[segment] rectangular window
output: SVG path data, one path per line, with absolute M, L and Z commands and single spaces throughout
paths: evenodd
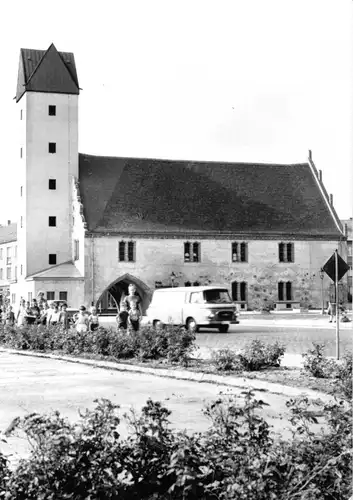
M 120 241 L 122 242 L 119 242 L 119 260 L 120 262 L 125 261 L 125 251 L 126 243 L 124 241 Z
M 238 244 L 237 242 L 233 242 L 232 245 L 232 262 L 237 262 L 238 260 Z
M 200 243 L 196 242 L 191 243 L 189 242 L 185 242 L 184 245 L 184 262 L 200 262 Z
M 3 280 L 3 268 L 1 268 L 0 271 L 0 280 Z
M 284 299 L 284 284 L 283 282 L 279 282 L 278 285 L 278 299 L 279 301 L 283 301 Z
M 13 304 L 15 304 L 16 300 L 16 294 L 12 293 L 11 298 L 12 305 Z
M 11 279 L 11 267 L 7 267 L 6 277 L 8 281 L 9 280 Z
M 279 243 L 279 262 L 294 262 L 294 244 L 292 243 Z
M 23 149 L 21 146 L 20 151 L 20 158 L 24 157 L 23 156 Z
M 20 189 L 20 195 L 22 198 L 23 194 L 23 186 L 21 186 Z
M 23 228 L 23 218 L 21 215 L 20 220 L 20 227 Z
M 55 300 L 55 292 L 53 291 L 47 291 L 46 296 L 47 296 L 47 300 Z
M 292 289 L 292 283 L 288 281 L 289 282 L 279 282 L 278 285 L 278 300 L 281 301 L 291 301 L 293 300 Z
M 28 292 L 28 301 L 31 302 L 32 300 L 32 292 Z
M 59 294 L 59 300 L 66 301 L 67 301 L 68 294 L 67 291 L 60 291 Z
M 56 106 L 54 105 L 49 105 L 48 108 L 48 112 L 49 116 L 56 116 Z
M 57 261 L 57 257 L 56 254 L 49 254 L 49 265 L 56 265 Z
M 21 277 L 23 274 L 23 266 L 21 263 L 20 271 Z
M 56 179 L 49 179 L 49 190 L 56 190 Z
M 193 244 L 193 255 L 192 253 L 193 262 L 198 262 L 200 261 L 200 257 L 199 250 L 200 252 L 200 247 L 199 243 L 195 242 Z
M 7 247 L 6 250 L 6 263 L 7 265 L 11 265 L 11 247 Z
M 130 241 L 129 243 L 128 241 L 128 261 L 131 262 L 135 261 L 135 243 Z
M 48 221 L 49 227 L 56 227 L 56 217 L 54 216 L 49 216 Z
M 79 240 L 74 240 L 74 260 L 79 260 Z
M 56 153 L 56 143 L 50 142 L 49 141 L 48 148 L 49 153 L 54 154 Z
M 237 301 L 246 302 L 247 300 L 247 291 L 248 287 L 246 282 L 238 282 L 236 281 L 232 283 L 232 299 L 233 301 Z
M 23 120 L 23 111 L 21 108 L 20 113 L 20 120 Z

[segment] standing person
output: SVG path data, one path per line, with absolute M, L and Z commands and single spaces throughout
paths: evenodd
M 39 320 L 41 324 L 46 325 L 48 322 L 48 314 L 51 313 L 51 309 L 49 307 L 47 303 L 43 303 L 42 306 L 40 317 L 40 320 Z
M 9 304 L 5 317 L 5 324 L 9 326 L 14 326 L 15 321 L 15 317 L 12 306 L 10 305 Z
M 91 309 L 91 313 L 88 318 L 89 331 L 94 331 L 98 329 L 99 327 L 99 318 L 98 316 L 96 307 L 93 306 Z
M 131 307 L 129 313 L 129 319 L 128 317 L 129 326 L 136 332 L 139 330 L 141 314 L 138 308 L 136 303 L 132 301 L 131 303 Z
M 137 308 L 142 316 L 141 303 L 142 301 L 140 296 L 137 292 L 136 287 L 134 284 L 130 284 L 128 288 L 129 295 L 124 298 L 123 302 L 126 306 L 128 311 L 129 309 L 130 311 L 132 303 L 135 303 Z
M 77 332 L 87 332 L 89 324 L 88 317 L 85 306 L 81 305 L 83 306 L 80 306 L 79 311 L 76 317 L 75 325 Z
M 126 331 L 128 327 L 128 322 L 129 314 L 125 303 L 122 303 L 118 314 L 116 317 L 117 327 L 118 331 L 121 330 Z
M 25 299 L 21 298 L 19 308 L 16 317 L 17 326 L 21 326 L 24 325 L 25 321 L 26 305 Z
M 327 312 L 330 318 L 329 319 L 330 324 L 332 321 L 336 322 L 336 304 L 330 301 L 329 304 Z
M 61 307 L 61 309 L 59 317 L 59 322 L 62 326 L 63 324 L 64 329 L 67 330 L 69 329 L 69 320 L 67 310 L 67 304 L 65 303 L 63 303 Z
M 60 313 L 59 308 L 57 303 L 56 302 L 52 304 L 51 311 L 48 315 L 47 324 L 53 326 L 58 324 L 60 319 Z
M 40 314 L 40 310 L 37 303 L 36 299 L 33 299 L 30 306 L 31 316 L 35 317 L 34 318 L 34 321 L 33 319 L 32 324 L 36 324 L 39 322 Z

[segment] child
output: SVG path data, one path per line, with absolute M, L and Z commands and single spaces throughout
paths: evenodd
M 116 319 L 118 330 L 122 329 L 123 330 L 127 330 L 129 313 L 128 314 L 127 308 L 125 303 L 122 303 L 120 309 L 120 311 L 116 317 Z
M 48 314 L 48 320 L 47 320 L 49 325 L 56 325 L 59 323 L 60 317 L 60 313 L 59 308 L 57 303 L 56 302 L 52 304 L 52 308 L 51 313 Z
M 96 307 L 92 307 L 91 309 L 91 313 L 88 319 L 89 325 L 89 329 L 90 331 L 94 331 L 98 329 L 99 325 L 99 321 Z
M 13 310 L 12 311 L 12 306 L 8 306 L 8 307 L 5 318 L 5 324 L 11 326 L 13 326 L 15 322 L 15 316 Z
M 129 317 L 129 326 L 133 329 L 136 333 L 139 329 L 141 314 L 136 303 L 137 302 L 131 302 L 130 306 Z
M 67 310 L 67 304 L 65 303 L 63 303 L 61 307 L 61 309 L 59 319 L 59 323 L 63 326 L 65 330 L 68 330 L 69 326 L 69 320 Z
M 78 332 L 87 332 L 88 330 L 88 323 L 89 325 L 88 317 L 87 315 L 85 306 L 81 305 L 83 306 L 80 306 L 79 311 L 76 317 L 75 325 L 77 333 Z

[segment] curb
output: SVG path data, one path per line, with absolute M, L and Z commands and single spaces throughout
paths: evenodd
M 169 370 L 161 368 L 153 368 L 108 361 L 103 361 L 80 358 L 76 358 L 58 355 L 43 353 L 39 353 L 32 351 L 24 351 L 0 347 L 0 353 L 3 352 L 16 355 L 60 360 L 67 362 L 87 365 L 99 368 L 107 369 L 124 372 L 130 372 L 148 374 L 154 376 L 182 380 L 193 381 L 199 383 L 208 383 L 231 387 L 246 389 L 250 387 L 256 391 L 267 392 L 277 395 L 284 395 L 290 397 L 296 397 L 305 395 L 312 399 L 320 399 L 326 402 L 332 401 L 334 397 L 324 393 L 310 389 L 305 389 L 294 387 L 243 377 L 223 376 L 214 374 L 190 372 L 179 370 Z

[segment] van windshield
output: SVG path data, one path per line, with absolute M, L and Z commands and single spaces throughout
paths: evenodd
M 211 290 L 207 290 L 203 292 L 206 303 L 216 303 L 214 304 L 223 303 L 228 303 L 226 304 L 232 303 L 232 301 L 227 290 L 221 289 L 213 289 Z

